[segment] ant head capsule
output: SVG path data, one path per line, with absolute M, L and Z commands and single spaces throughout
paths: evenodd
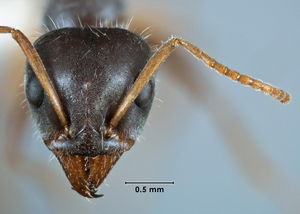
M 100 185 L 111 168 L 123 152 L 131 148 L 141 131 L 145 123 L 153 101 L 155 84 L 154 77 L 150 80 L 122 119 L 113 130 L 109 130 L 109 123 L 120 102 L 130 88 L 152 54 L 149 46 L 141 37 L 124 29 L 112 28 L 64 28 L 47 33 L 38 39 L 34 45 L 42 60 L 48 74 L 54 85 L 61 100 L 69 121 L 68 133 L 65 133 L 48 97 L 39 83 L 31 67 L 27 66 L 25 77 L 25 86 L 27 99 L 35 122 L 48 148 L 56 155 L 65 171 L 74 189 L 86 197 L 95 197 L 96 188 Z

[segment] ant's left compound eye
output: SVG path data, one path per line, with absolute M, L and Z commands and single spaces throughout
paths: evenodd
M 147 106 L 152 102 L 154 94 L 154 84 L 152 80 L 150 80 L 148 84 L 144 87 L 137 98 L 136 97 L 135 104 L 141 108 L 143 108 Z
M 29 102 L 29 103 L 33 105 L 37 108 L 41 106 L 43 102 L 44 98 L 44 91 L 39 81 L 36 76 L 31 76 L 33 77 L 29 79 L 26 85 L 26 95 Z

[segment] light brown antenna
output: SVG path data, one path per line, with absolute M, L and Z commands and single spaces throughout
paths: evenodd
M 49 76 L 39 55 L 36 50 L 28 39 L 21 31 L 5 26 L 0 26 L 0 33 L 9 33 L 12 35 L 13 39 L 15 39 L 21 48 L 28 60 L 35 74 L 39 80 L 43 88 L 47 94 L 54 109 L 63 127 L 64 127 L 66 131 L 68 127 L 68 122 L 67 117 L 63 109 L 63 107 L 60 99 Z
M 215 60 L 203 52 L 203 51 L 187 41 L 177 38 L 172 38 L 162 45 L 154 54 L 149 60 L 131 88 L 120 104 L 116 112 L 110 122 L 111 129 L 117 126 L 119 122 L 143 88 L 148 82 L 157 70 L 159 66 L 170 54 L 174 50 L 180 45 L 186 49 L 197 58 L 202 60 L 205 64 L 219 73 L 228 77 L 234 81 L 237 81 L 244 85 L 249 86 L 264 93 L 273 97 L 283 103 L 288 103 L 291 99 L 290 95 L 286 92 L 271 85 L 258 80 L 230 69 L 227 67 L 219 63 Z

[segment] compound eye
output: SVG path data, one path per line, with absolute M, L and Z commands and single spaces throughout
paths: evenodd
M 153 82 L 151 79 L 146 86 L 143 88 L 139 95 L 135 100 L 135 104 L 141 108 L 145 108 L 147 106 L 152 102 L 154 94 L 154 87 Z
M 37 108 L 41 106 L 43 102 L 44 98 L 44 90 L 36 76 L 31 76 L 33 77 L 29 79 L 26 86 L 26 95 L 29 103 L 36 107 Z

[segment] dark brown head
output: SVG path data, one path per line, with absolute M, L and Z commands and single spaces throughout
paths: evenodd
M 139 36 L 124 29 L 112 28 L 64 28 L 47 33 L 38 39 L 34 45 L 38 52 L 60 98 L 69 121 L 68 132 L 62 126 L 42 86 L 29 65 L 27 67 L 25 77 L 25 87 L 27 99 L 35 122 L 47 147 L 53 152 L 59 160 L 74 189 L 86 197 L 96 197 L 96 189 L 102 182 L 118 158 L 135 143 L 145 123 L 153 101 L 155 83 L 153 79 L 148 83 L 114 130 L 109 129 L 109 122 L 123 97 L 130 88 L 150 57 L 151 51 L 147 43 Z

